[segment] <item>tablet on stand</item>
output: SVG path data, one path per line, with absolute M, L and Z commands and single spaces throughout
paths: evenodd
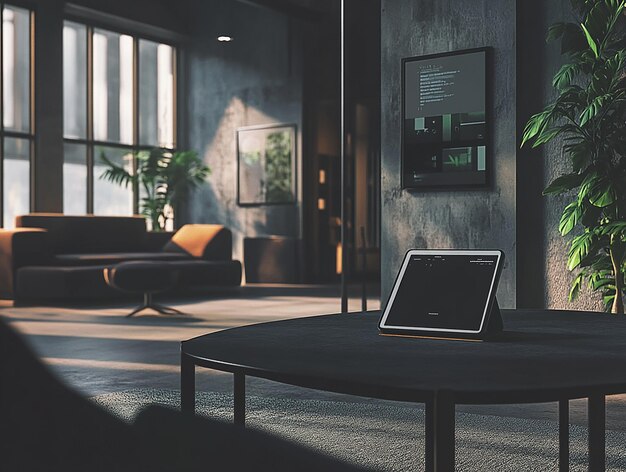
M 405 336 L 470 340 L 486 340 L 495 336 L 504 329 L 497 301 L 495 296 L 504 260 L 504 253 L 499 250 L 429 250 L 411 249 L 406 254 L 387 303 L 383 311 L 379 324 L 380 334 Z

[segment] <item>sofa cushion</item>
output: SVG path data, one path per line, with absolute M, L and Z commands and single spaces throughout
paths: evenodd
M 129 252 L 127 253 L 107 253 L 85 254 L 60 254 L 53 256 L 54 263 L 59 265 L 66 266 L 104 265 L 114 265 L 122 262 L 135 261 L 177 261 L 190 259 L 190 256 L 179 253 L 174 253 L 156 252 L 152 253 L 136 252 L 138 253 Z
M 108 266 L 100 266 L 69 267 L 51 266 L 29 266 L 20 268 L 17 272 L 15 296 L 15 300 L 51 300 L 70 299 L 83 300 L 95 298 L 100 299 L 115 297 L 119 297 L 121 293 L 107 285 L 104 279 L 104 269 Z
M 104 269 L 111 265 L 89 265 L 85 266 L 29 266 L 18 269 L 16 277 L 16 283 L 15 299 L 20 301 L 31 300 L 53 300 L 74 299 L 78 300 L 99 299 L 122 296 L 122 293 L 107 285 L 104 275 Z M 162 262 L 178 272 L 179 276 L 175 291 L 197 288 L 239 286 L 241 282 L 241 265 L 239 261 L 216 261 L 186 260 L 182 261 Z
M 145 218 L 137 216 L 127 217 L 96 216 L 92 215 L 80 216 L 71 216 L 60 214 L 33 213 L 28 215 L 24 215 L 16 217 L 16 226 L 47 229 L 51 253 L 97 253 L 131 251 L 142 251 L 146 240 L 146 227 Z
M 169 252 L 180 253 L 207 260 L 222 261 L 228 261 L 232 259 L 232 234 L 228 229 L 221 225 L 195 224 L 188 224 L 179 229 L 173 236 L 169 242 L 163 247 L 163 252 Z

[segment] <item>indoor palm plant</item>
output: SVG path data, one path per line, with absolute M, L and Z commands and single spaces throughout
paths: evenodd
M 154 231 L 164 231 L 173 209 L 174 216 L 182 211 L 182 205 L 186 202 L 190 191 L 202 184 L 210 173 L 210 168 L 204 164 L 195 151 L 170 151 L 159 148 L 155 148 L 149 151 L 140 151 L 136 153 L 137 173 L 132 173 L 120 165 L 113 162 L 103 153 L 100 158 L 108 166 L 100 178 L 125 186 L 132 185 L 138 188 L 141 196 L 140 205 L 141 213 L 149 220 Z
M 564 63 L 553 79 L 556 97 L 543 111 L 531 117 L 524 130 L 522 145 L 530 142 L 534 148 L 559 138 L 563 153 L 571 162 L 571 172 L 556 178 L 544 191 L 544 195 L 565 194 L 571 197 L 571 202 L 564 208 L 559 226 L 560 233 L 564 236 L 572 233 L 568 256 L 568 269 L 578 272 L 570 291 L 570 301 L 576 298 L 583 283 L 587 282 L 592 290 L 600 291 L 606 308 L 613 313 L 624 313 L 623 297 L 624 291 L 626 224 L 626 43 L 624 10 L 626 0 L 571 0 L 577 18 L 577 23 L 558 23 L 549 27 L 548 40 L 560 40 Z

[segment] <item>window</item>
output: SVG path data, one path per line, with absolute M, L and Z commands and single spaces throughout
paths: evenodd
M 2 63 L 1 78 L 2 83 L 1 88 L 2 105 L 0 109 L 1 118 L 0 135 L 0 197 L 2 201 L 0 207 L 0 223 L 3 227 L 13 228 L 16 215 L 24 214 L 30 212 L 31 188 L 31 163 L 34 147 L 34 138 L 31 109 L 32 101 L 32 41 L 33 15 L 30 10 L 2 4 L 2 19 L 0 39 Z
M 137 212 L 138 196 L 133 188 L 125 188 L 100 178 L 106 167 L 103 157 L 131 171 L 137 167 L 133 157 L 138 150 L 158 147 L 173 149 L 175 145 L 175 77 L 176 51 L 173 46 L 122 33 L 94 27 L 71 21 L 64 21 L 64 133 L 65 148 L 64 169 L 64 213 L 69 214 L 128 215 Z

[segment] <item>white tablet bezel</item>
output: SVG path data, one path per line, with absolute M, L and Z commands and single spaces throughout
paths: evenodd
M 394 284 L 394 286 L 379 323 L 379 328 L 383 330 L 385 329 L 406 331 L 425 332 L 457 333 L 476 334 L 480 334 L 483 330 L 490 306 L 492 300 L 494 296 L 493 292 L 500 270 L 500 266 L 503 259 L 503 252 L 499 250 L 429 250 L 411 249 L 406 254 L 402 266 Z M 386 325 L 387 318 L 389 314 L 405 272 L 411 257 L 417 255 L 427 255 L 434 256 L 439 255 L 468 256 L 497 256 L 496 263 L 488 294 L 486 301 L 480 326 L 478 330 L 474 330 L 443 328 L 421 327 Z

